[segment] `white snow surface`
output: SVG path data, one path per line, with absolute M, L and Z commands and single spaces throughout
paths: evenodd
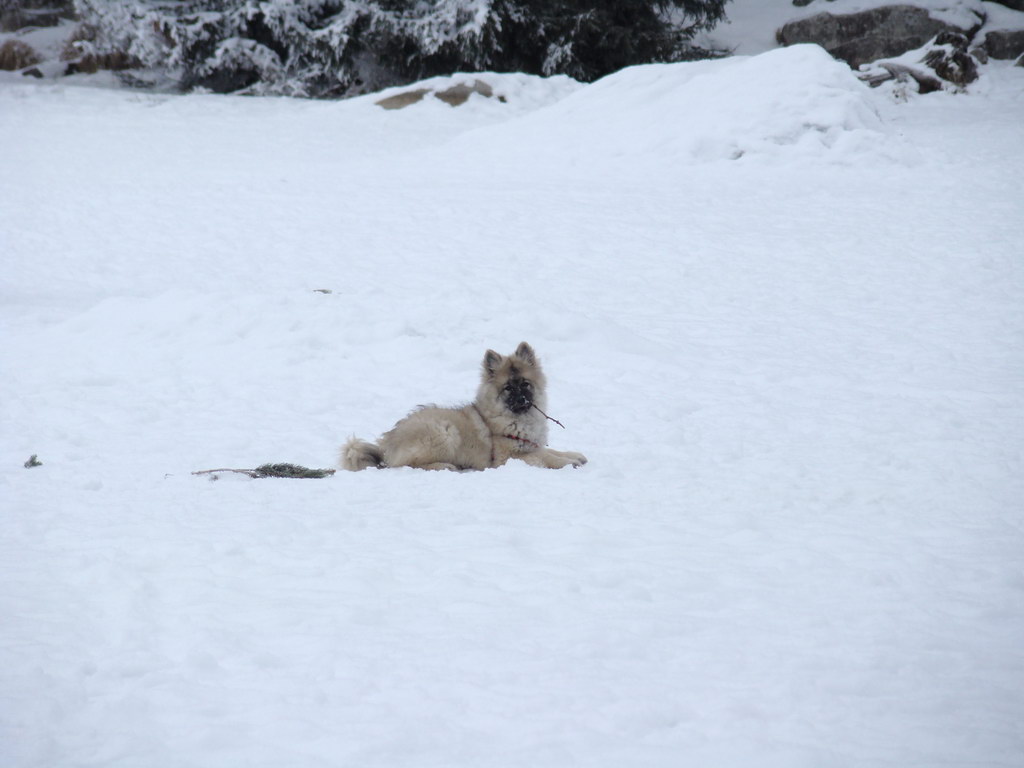
M 966 95 L 938 93 L 896 105 L 806 46 L 746 59 L 636 68 L 586 87 L 522 76 L 489 76 L 508 103 L 475 96 L 456 110 L 432 99 L 389 113 L 365 98 L 333 103 L 212 96 L 168 96 L 8 81 L 0 85 L 0 255 L 0 766 L 378 766 L 1019 767 L 1024 750 L 1024 202 L 1024 69 L 992 64 Z M 318 480 L 207 479 L 191 471 L 281 461 L 328 467 L 349 433 L 372 439 L 419 402 L 462 403 L 473 395 L 484 350 L 508 351 L 528 339 L 547 365 L 553 447 L 584 452 L 591 461 L 580 470 L 544 471 L 520 463 L 475 474 L 376 469 Z

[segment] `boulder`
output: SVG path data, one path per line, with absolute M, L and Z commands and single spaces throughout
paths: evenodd
M 1024 11 L 1024 0 L 991 0 L 991 1 L 1009 8 L 1020 11 Z
M 122 52 L 112 52 L 103 54 L 94 54 L 90 53 L 68 63 L 63 74 L 68 75 L 80 73 L 93 74 L 101 70 L 120 71 L 137 68 L 141 65 L 138 59 Z
M 421 101 L 426 94 L 430 93 L 430 89 L 422 88 L 397 94 L 377 101 L 376 104 L 387 110 L 394 110 L 401 109 L 417 102 Z
M 476 79 L 472 85 L 464 83 L 457 84 L 447 89 L 435 93 L 436 98 L 440 99 L 451 106 L 458 106 L 466 102 L 472 93 L 477 93 L 485 97 L 489 98 L 493 96 L 493 92 L 490 86 L 486 82 Z
M 81 24 L 73 31 L 63 47 L 60 57 L 67 64 L 64 75 L 80 73 L 92 74 L 100 70 L 118 71 L 135 68 L 141 65 L 138 59 L 122 51 L 97 52 L 94 44 L 97 38 L 97 30 L 89 24 Z
M 26 43 L 20 40 L 12 38 L 5 41 L 0 47 L 0 70 L 13 71 L 23 69 L 40 63 L 41 59 L 34 49 Z
M 430 88 L 419 88 L 390 96 L 375 102 L 378 106 L 390 110 L 401 109 L 422 100 L 427 94 L 432 93 L 438 99 L 454 107 L 461 105 L 468 100 L 471 94 L 476 93 L 488 98 L 494 97 L 493 90 L 489 84 L 476 78 L 472 83 L 462 82 L 456 84 L 443 90 L 434 90 Z M 505 96 L 498 96 L 498 101 L 505 102 Z
M 989 56 L 995 59 L 1009 60 L 1014 59 L 1024 53 L 1024 30 L 992 30 L 985 35 L 984 47 Z
M 50 27 L 59 25 L 61 21 L 75 19 L 75 13 L 73 0 L 18 0 L 17 2 L 9 3 L 0 2 L 0 32 L 11 32 L 30 27 Z
M 968 31 L 931 17 L 927 10 L 909 5 L 893 5 L 880 7 L 856 13 L 839 15 L 826 12 L 788 23 L 777 31 L 776 36 L 779 44 L 817 43 L 835 57 L 844 60 L 853 68 L 883 58 L 892 58 L 921 47 L 943 32 L 964 33 Z
M 198 73 L 192 72 L 183 77 L 181 85 L 183 91 L 190 91 L 194 89 L 205 89 L 214 93 L 225 94 L 237 92 L 254 85 L 261 81 L 261 74 L 258 68 L 241 64 L 232 64 L 219 67 L 209 72 Z
M 926 53 L 922 61 L 942 79 L 961 87 L 973 82 L 978 78 L 977 63 L 973 57 L 966 51 L 970 40 L 962 33 L 944 32 L 937 37 L 934 47 Z
M 921 70 L 912 68 L 895 62 L 879 62 L 874 71 L 859 76 L 872 87 L 877 87 L 886 82 L 894 80 L 898 82 L 916 82 L 918 93 L 923 94 L 943 90 L 942 82 L 938 79 L 925 73 Z
M 880 60 L 867 67 L 861 67 L 860 77 L 874 87 L 890 80 L 901 82 L 915 81 L 919 93 L 924 94 L 949 88 L 943 84 L 951 84 L 961 89 L 978 78 L 978 56 L 968 52 L 969 40 L 965 34 L 944 31 L 929 45 L 892 61 Z

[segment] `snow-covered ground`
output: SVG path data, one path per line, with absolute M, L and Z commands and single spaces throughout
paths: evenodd
M 1024 760 L 1024 202 L 1024 69 L 993 63 L 967 95 L 934 94 L 897 104 L 813 47 L 799 47 L 743 59 L 630 69 L 586 88 L 564 79 L 486 76 L 507 103 L 476 96 L 457 110 L 431 98 L 402 111 L 385 112 L 369 97 L 338 103 L 139 93 L 9 81 L 0 85 L 0 360 L 0 766 L 368 766 L 1009 767 Z M 207 479 L 190 471 L 285 461 L 326 468 L 349 433 L 375 437 L 416 404 L 470 399 L 485 348 L 510 352 L 521 339 L 532 342 L 548 368 L 554 447 L 585 452 L 591 462 L 580 470 L 545 471 L 518 464 L 474 474 L 398 470 L 340 473 L 326 480 Z

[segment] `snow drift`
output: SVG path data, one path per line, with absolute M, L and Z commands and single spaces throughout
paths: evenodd
M 686 163 L 755 157 L 784 159 L 825 158 L 846 161 L 854 154 L 883 149 L 890 139 L 873 104 L 877 97 L 843 64 L 815 45 L 798 45 L 750 57 L 735 57 L 712 61 L 634 66 L 582 88 L 550 107 L 513 122 L 488 129 L 462 139 L 457 150 L 481 158 L 499 147 L 517 164 L 534 159 L 545 165 L 555 160 L 570 165 L 613 159 L 656 164 Z

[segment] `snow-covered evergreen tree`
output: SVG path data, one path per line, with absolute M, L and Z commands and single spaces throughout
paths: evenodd
M 180 0 L 75 0 L 79 14 L 98 31 L 93 45 L 101 52 L 118 50 L 130 54 L 146 65 L 168 72 L 183 89 L 203 87 L 220 92 L 240 91 L 313 96 L 346 96 L 452 71 L 519 71 L 536 74 L 566 74 L 586 82 L 631 64 L 699 57 L 702 53 L 687 44 L 695 33 L 721 20 L 727 0 L 640 0 L 626 3 L 603 0 Z

